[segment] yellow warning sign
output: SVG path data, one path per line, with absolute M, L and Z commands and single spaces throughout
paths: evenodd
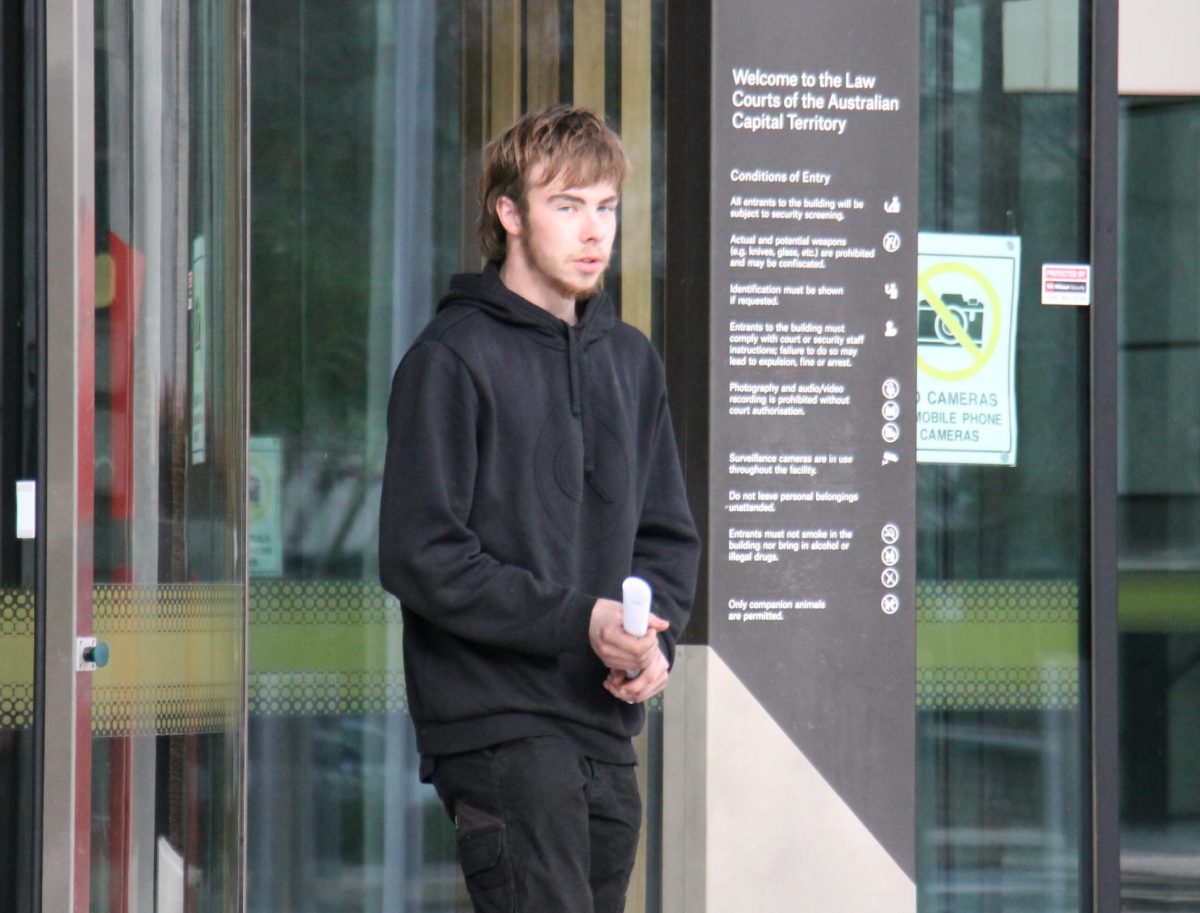
M 966 362 L 960 367 L 939 366 L 937 357 L 924 357 L 918 348 L 918 367 L 932 376 L 949 381 L 962 380 L 979 372 L 994 354 L 1000 339 L 1002 323 L 1002 311 L 999 297 L 994 286 L 982 272 L 965 262 L 943 261 L 931 266 L 918 276 L 919 306 L 919 322 L 924 316 L 926 306 L 932 314 L 928 321 L 933 324 L 933 333 L 942 345 L 939 355 L 950 350 L 955 342 Z M 961 292 L 939 292 L 937 289 L 950 286 L 979 293 L 979 297 L 966 298 Z M 984 341 L 982 328 L 979 334 L 972 333 L 977 323 L 987 328 Z M 949 280 L 944 286 L 942 280 Z
M 917 356 L 918 372 L 917 457 L 921 462 L 1016 464 L 1015 348 L 1020 252 L 1018 237 L 921 233 L 919 237 L 917 297 Z

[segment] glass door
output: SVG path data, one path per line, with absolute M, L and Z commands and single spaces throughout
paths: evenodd
M 245 11 L 239 0 L 179 0 L 155 5 L 109 0 L 64 0 L 47 5 L 48 134 L 71 141 L 50 145 L 47 260 L 61 267 L 50 271 L 47 331 L 51 362 L 47 396 L 50 516 L 47 587 L 47 775 L 42 909 L 98 913 L 235 911 L 241 908 L 245 692 L 246 372 L 244 65 Z
M 918 482 L 918 901 L 922 911 L 1074 911 L 1091 908 L 1089 730 L 1090 522 L 1090 310 L 1058 304 L 1043 293 L 1043 271 L 1047 264 L 1087 264 L 1091 255 L 1090 41 L 1093 10 L 1088 0 L 923 0 L 922 9 L 921 179 L 919 285 L 958 303 L 965 333 L 942 340 L 924 312 L 919 335 Z M 1005 343 L 974 348 L 970 311 L 988 299 L 987 330 Z
M 24 41 L 32 16 L 32 3 L 5 3 L 0 10 L 0 602 L 0 910 L 29 912 L 33 901 L 35 799 L 35 586 L 37 506 L 39 483 L 39 419 L 37 407 L 39 367 L 37 339 L 37 274 L 34 247 L 39 221 L 34 120 L 36 57 Z
M 1134 911 L 1196 908 L 1200 901 L 1200 299 L 1196 292 L 1200 271 L 1200 177 L 1196 167 L 1200 138 L 1200 91 L 1190 96 L 1126 97 L 1121 104 L 1121 226 L 1119 560 L 1121 649 L 1121 897 L 1123 909 Z
M 244 606 L 244 314 L 242 242 L 241 19 L 237 2 L 193 0 L 151 6 L 106 0 L 95 5 L 95 449 L 92 612 L 95 636 L 111 648 L 111 664 L 95 672 L 92 697 L 91 844 L 91 910 L 234 910 L 238 905 Z

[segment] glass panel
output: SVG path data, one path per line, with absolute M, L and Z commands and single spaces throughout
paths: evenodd
M 662 64 L 663 4 L 660 0 L 472 0 L 461 3 L 377 0 L 261 0 L 252 4 L 252 269 L 250 726 L 248 908 L 253 913 L 470 910 L 454 857 L 454 832 L 431 788 L 421 785 L 404 692 L 398 605 L 379 587 L 376 548 L 380 479 L 392 372 L 456 271 L 480 268 L 475 231 L 479 158 L 484 142 L 527 109 L 572 99 L 603 109 L 636 154 L 636 174 L 622 201 L 622 248 L 605 286 L 622 301 L 625 317 L 649 333 L 658 323 L 661 271 Z M 657 829 L 646 839 L 628 910 L 658 909 Z M 641 747 L 649 826 L 657 827 L 657 743 L 649 736 Z
M 31 891 L 34 811 L 34 590 L 33 487 L 38 480 L 37 326 L 34 255 L 37 229 L 33 94 L 34 61 L 26 41 L 32 15 L 31 3 L 5 3 L 0 10 L 0 597 L 0 911 L 33 910 Z
M 94 631 L 111 652 L 111 663 L 93 673 L 90 910 L 232 910 L 238 908 L 243 695 L 245 478 L 245 310 L 243 284 L 242 14 L 235 0 L 188 0 L 150 5 L 111 0 L 96 3 L 96 273 Z
M 1088 311 L 1041 305 L 1040 268 L 1043 263 L 1087 263 L 1089 246 L 1088 60 L 1078 50 L 1089 46 L 1090 7 L 1076 0 L 923 0 L 921 223 L 922 231 L 1019 240 L 1020 263 L 1015 304 L 1016 465 L 973 465 L 956 456 L 918 467 L 918 828 L 919 902 L 923 911 L 1073 911 L 1086 907 L 1086 761 L 1087 656 L 1082 645 L 1088 601 Z
M 1196 155 L 1200 144 L 1200 98 L 1132 98 L 1124 100 L 1121 113 L 1120 470 L 1119 556 L 1121 731 L 1122 908 L 1131 911 L 1194 909 L 1200 904 L 1200 293 L 1200 177 Z

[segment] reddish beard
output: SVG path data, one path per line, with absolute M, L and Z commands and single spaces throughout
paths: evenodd
M 533 236 L 526 236 L 525 255 L 531 271 L 538 275 L 540 279 L 561 295 L 573 298 L 577 301 L 583 301 L 595 294 L 600 288 L 604 270 L 599 271 L 585 283 L 573 282 L 552 270 Z

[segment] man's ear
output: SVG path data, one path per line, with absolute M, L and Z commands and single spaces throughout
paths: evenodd
M 496 200 L 496 215 L 508 236 L 520 236 L 522 232 L 522 221 L 519 208 L 515 201 L 506 196 L 501 196 Z

